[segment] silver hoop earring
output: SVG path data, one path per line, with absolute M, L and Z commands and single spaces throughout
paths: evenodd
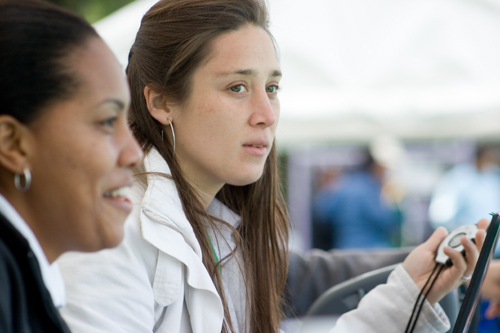
M 167 119 L 169 122 L 172 133 L 173 139 L 173 154 L 175 157 L 176 141 L 175 132 L 174 130 L 173 123 L 168 119 Z
M 23 174 L 25 182 L 24 181 L 24 185 L 25 186 L 21 185 L 21 175 L 16 173 L 14 177 L 14 181 L 16 189 L 22 192 L 26 191 L 30 188 L 31 184 L 32 176 L 30 171 L 26 166 L 23 170 Z

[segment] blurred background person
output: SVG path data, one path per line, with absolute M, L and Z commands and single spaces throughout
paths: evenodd
M 53 332 L 69 332 L 57 309 L 65 304 L 65 293 L 59 267 L 53 262 L 63 253 L 71 250 L 94 251 L 115 246 L 123 239 L 123 224 L 131 209 L 131 204 L 123 192 L 132 182 L 131 168 L 140 161 L 143 153 L 128 128 L 127 113 L 130 97 L 123 71 L 116 58 L 90 25 L 80 17 L 41 1 L 25 0 L 0 0 L 0 159 L 0 333 Z
M 364 148 L 362 162 L 358 167 L 338 173 L 334 173 L 335 177 L 329 177 L 315 196 L 313 204 L 313 217 L 318 225 L 326 225 L 331 228 L 332 242 L 330 248 L 378 248 L 400 246 L 402 214 L 398 206 L 403 196 L 402 190 L 388 179 L 389 168 L 394 168 L 402 155 L 402 150 L 391 141 L 379 139 L 373 141 L 370 147 Z
M 452 167 L 445 173 L 436 186 L 431 198 L 429 209 L 429 216 L 431 225 L 435 228 L 443 226 L 449 230 L 453 230 L 463 225 L 469 224 L 482 218 L 489 218 L 489 213 L 500 211 L 500 146 L 497 144 L 479 144 L 476 151 L 474 160 L 470 163 L 460 163 Z
M 500 146 L 496 143 L 479 143 L 475 153 L 475 159 L 470 163 L 460 163 L 451 167 L 443 176 L 436 186 L 431 198 L 429 209 L 429 217 L 431 225 L 435 228 L 443 226 L 450 231 L 482 218 L 489 218 L 489 213 L 494 213 L 500 211 Z M 481 305 L 481 316 L 477 331 L 483 333 L 500 331 L 500 319 L 488 317 L 485 314 L 490 303 L 486 298 Z M 493 296 L 489 288 L 482 291 L 488 298 Z M 497 245 L 494 256 L 498 258 L 500 246 Z M 492 267 L 499 266 L 498 260 Z M 494 268 L 491 273 L 498 272 Z

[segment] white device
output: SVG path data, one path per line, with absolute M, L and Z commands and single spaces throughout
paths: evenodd
M 465 225 L 458 228 L 449 233 L 447 237 L 441 243 L 438 248 L 435 259 L 436 262 L 451 267 L 452 263 L 448 256 L 442 251 L 445 246 L 449 246 L 454 249 L 464 254 L 465 252 L 464 248 L 460 242 L 463 236 L 465 236 L 470 239 L 474 241 L 474 239 L 478 230 L 477 226 L 474 224 L 470 225 Z

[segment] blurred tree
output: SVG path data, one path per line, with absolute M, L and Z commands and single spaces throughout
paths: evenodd
M 134 0 L 47 0 L 47 1 L 68 9 L 79 14 L 91 23 L 93 23 L 117 10 L 127 4 Z

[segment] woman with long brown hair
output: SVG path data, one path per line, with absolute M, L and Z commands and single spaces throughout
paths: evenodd
M 136 208 L 126 223 L 125 241 L 117 248 L 92 255 L 73 254 L 60 261 L 68 288 L 68 305 L 62 312 L 74 332 L 270 332 L 279 331 L 282 306 L 282 294 L 287 272 L 287 242 L 289 235 L 288 219 L 279 187 L 276 150 L 274 138 L 279 115 L 278 91 L 281 74 L 274 41 L 268 30 L 268 16 L 265 4 L 258 0 L 162 0 L 152 7 L 143 18 L 136 40 L 130 52 L 127 73 L 132 92 L 131 127 L 147 156 L 138 170 L 134 193 Z M 458 263 L 440 286 L 436 286 L 432 299 L 439 299 L 474 262 L 478 248 L 467 242 L 469 264 L 457 253 Z M 428 249 L 440 238 L 439 234 L 415 254 L 424 253 L 427 261 Z M 415 279 L 428 273 L 409 265 Z M 436 311 L 427 309 L 436 316 L 427 319 L 431 326 L 439 319 Z
M 133 243 L 127 238 L 120 248 L 103 255 L 114 256 L 128 250 L 133 257 L 149 251 L 157 271 L 151 271 L 145 282 L 152 282 L 153 292 L 160 280 L 159 271 L 165 264 L 168 284 L 177 275 L 187 280 L 187 286 L 177 286 L 193 296 L 205 292 L 208 304 L 189 310 L 189 317 L 195 318 L 198 310 L 208 317 L 224 313 L 224 330 L 241 331 L 244 326 L 255 332 L 276 331 L 280 322 L 281 293 L 286 279 L 287 259 L 288 219 L 280 196 L 274 135 L 279 114 L 278 87 L 281 74 L 273 43 L 267 30 L 267 11 L 259 1 L 161 1 L 146 14 L 129 57 L 127 73 L 132 92 L 131 127 L 147 156 L 140 174 L 146 176 L 140 184 L 148 188 L 140 194 L 144 206 L 128 220 L 135 230 L 128 233 L 130 237 L 142 229 L 142 242 Z M 160 309 L 154 318 L 163 316 L 166 327 L 184 327 L 184 320 L 178 323 L 168 315 L 175 305 L 166 310 Z M 150 225 L 163 230 L 154 231 L 160 245 L 148 235 Z M 170 261 L 183 263 L 173 272 Z M 174 294 L 167 283 L 162 294 Z M 70 303 L 73 277 L 68 277 Z M 131 258 L 123 258 L 122 264 L 129 267 Z M 221 307 L 216 303 L 212 305 L 214 297 L 222 299 Z M 130 284 L 140 293 L 140 282 Z M 199 322 L 208 332 L 211 325 Z M 200 288 L 196 283 L 196 279 L 204 280 Z M 150 324 L 152 319 L 144 320 L 144 325 Z

